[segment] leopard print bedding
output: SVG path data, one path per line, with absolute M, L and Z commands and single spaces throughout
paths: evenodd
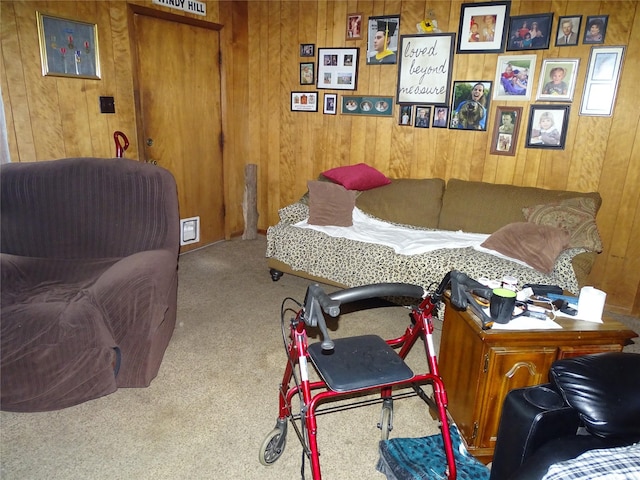
M 388 282 L 403 282 L 416 284 L 428 289 L 436 286 L 448 271 L 455 270 L 462 272 L 475 279 L 484 278 L 499 280 L 506 275 L 512 275 L 519 279 L 519 287 L 526 283 L 556 285 L 576 295 L 580 289 L 571 262 L 572 257 L 586 250 L 576 248 L 562 251 L 551 274 L 546 274 L 520 264 L 469 248 L 443 249 L 417 255 L 396 254 L 390 247 L 329 236 L 321 232 L 291 226 L 293 224 L 308 218 L 308 206 L 301 203 L 294 203 L 279 210 L 281 222 L 268 228 L 266 257 L 280 260 L 295 269 L 351 287 L 366 284 Z M 422 228 L 409 226 L 416 229 Z

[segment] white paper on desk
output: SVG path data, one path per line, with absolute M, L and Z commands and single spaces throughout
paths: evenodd
M 506 324 L 493 323 L 491 328 L 494 330 L 538 330 L 563 329 L 560 325 L 551 319 L 543 320 L 538 319 L 526 316 L 521 316 L 511 320 Z M 489 316 L 489 309 L 485 307 L 485 313 Z

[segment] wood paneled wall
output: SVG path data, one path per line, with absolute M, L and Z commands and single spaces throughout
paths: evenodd
M 228 191 L 227 226 L 230 235 L 243 231 L 242 203 L 244 164 L 258 164 L 259 182 L 258 190 L 259 228 L 264 229 L 278 221 L 277 210 L 305 192 L 307 182 L 329 167 L 365 162 L 393 177 L 452 177 L 498 183 L 600 192 L 604 202 L 597 219 L 605 245 L 592 274 L 592 283 L 607 292 L 609 307 L 640 313 L 640 111 L 635 104 L 637 80 L 640 76 L 640 1 L 513 0 L 511 15 L 554 12 L 554 33 L 559 15 L 610 15 L 605 44 L 628 46 L 613 117 L 579 117 L 578 112 L 590 48 L 582 45 L 560 48 L 534 51 L 538 56 L 538 71 L 543 58 L 580 58 L 581 62 L 564 151 L 525 149 L 522 129 L 515 157 L 490 155 L 490 133 L 496 106 L 508 103 L 492 101 L 487 132 L 457 131 L 445 129 L 418 129 L 397 126 L 397 114 L 392 118 L 356 117 L 290 111 L 290 90 L 316 90 L 299 86 L 299 44 L 312 43 L 319 47 L 353 46 L 361 48 L 357 94 L 395 96 L 397 66 L 366 66 L 366 40 L 345 41 L 346 13 L 360 12 L 364 15 L 401 14 L 401 34 L 416 33 L 415 26 L 431 9 L 442 31 L 457 33 L 462 0 L 228 1 L 207 0 L 207 21 L 222 24 L 223 82 L 225 105 L 225 184 Z M 125 156 L 138 159 L 135 130 L 136 121 L 126 2 L 92 0 L 88 1 L 1 1 L 0 6 L 2 45 L 1 82 L 12 161 L 44 160 L 75 155 L 114 156 L 112 131 L 123 130 L 133 142 Z M 35 21 L 35 10 L 98 24 L 103 75 L 100 81 L 42 77 Z M 453 80 L 494 80 L 497 54 L 454 55 Z M 98 113 L 97 96 L 115 95 L 117 114 L 104 116 Z M 530 102 L 511 102 L 507 105 L 524 106 L 523 128 L 527 121 Z M 177 13 L 147 1 L 135 0 L 130 2 Z

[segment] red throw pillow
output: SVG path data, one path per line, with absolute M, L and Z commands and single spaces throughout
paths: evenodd
M 355 165 L 338 167 L 322 172 L 322 175 L 330 180 L 343 186 L 347 189 L 352 190 L 364 191 L 391 183 L 390 179 L 374 168 L 364 163 L 360 163 Z

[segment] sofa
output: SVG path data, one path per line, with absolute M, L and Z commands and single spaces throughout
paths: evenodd
M 504 401 L 491 470 L 491 480 L 519 480 L 581 478 L 640 478 L 640 389 L 640 354 L 624 352 L 607 352 L 557 360 L 549 371 L 549 383 L 510 391 Z
M 361 186 L 327 175 L 324 171 L 318 181 L 309 182 L 310 190 L 299 200 L 279 210 L 280 221 L 267 229 L 267 263 L 274 281 L 286 273 L 341 287 L 348 287 L 381 282 L 404 282 L 417 284 L 427 288 L 441 280 L 448 271 L 457 270 L 477 279 L 501 280 L 505 275 L 516 276 L 520 288 L 524 284 L 553 284 L 575 294 L 585 285 L 594 262 L 602 246 L 596 223 L 596 215 L 602 201 L 597 191 L 588 193 L 506 185 L 456 179 L 388 179 L 384 177 L 378 184 Z M 300 228 L 300 223 L 306 223 L 323 200 L 334 204 L 326 206 L 330 216 L 342 208 L 339 199 L 344 194 L 336 190 L 318 198 L 315 206 L 311 186 L 315 188 L 326 182 L 353 194 L 355 208 L 369 217 L 413 230 L 454 232 L 459 231 L 485 234 L 490 248 L 480 250 L 474 247 L 441 249 L 413 255 L 400 254 L 390 246 L 331 235 L 311 228 Z M 544 267 L 533 268 L 528 263 L 530 258 L 540 260 Z M 345 200 L 347 216 L 351 215 L 349 200 Z M 502 250 L 510 255 L 494 256 Z M 510 248 L 522 250 L 511 255 Z
M 175 326 L 177 299 L 177 275 L 179 240 L 179 220 L 176 184 L 170 172 L 159 167 L 127 159 L 69 158 L 49 161 L 3 164 L 0 171 L 1 219 L 0 260 L 1 287 L 0 314 L 0 406 L 3 410 L 24 412 L 53 410 L 67 407 L 114 392 L 119 387 L 145 387 L 156 375 Z

